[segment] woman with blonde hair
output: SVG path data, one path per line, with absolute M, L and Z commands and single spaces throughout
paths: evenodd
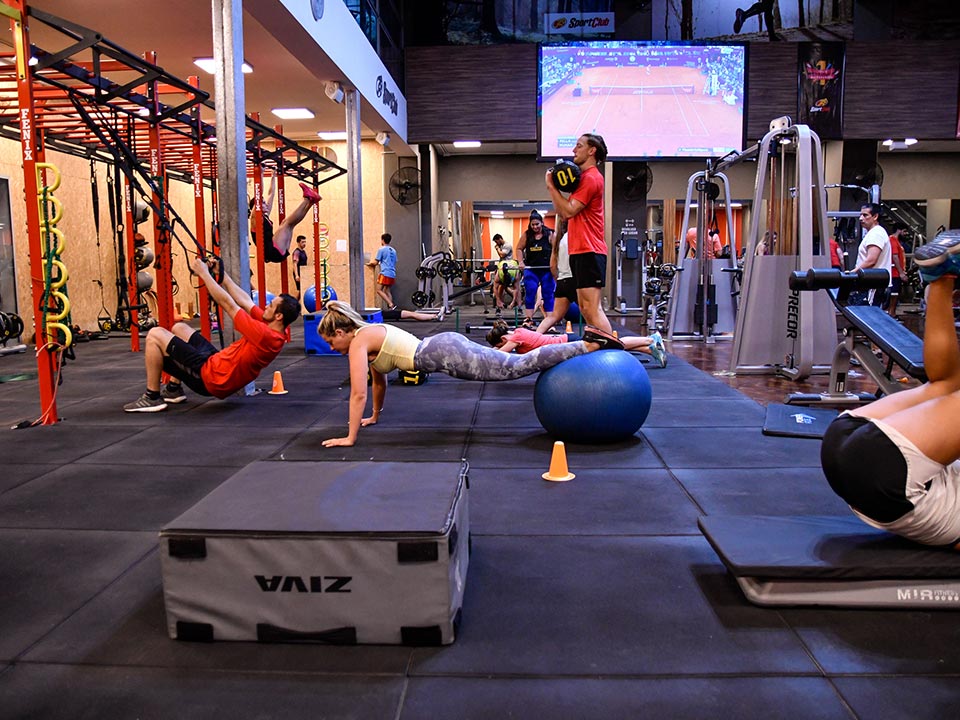
M 366 323 L 354 309 L 344 302 L 330 301 L 318 326 L 318 333 L 333 350 L 349 357 L 350 390 L 348 436 L 328 439 L 322 443 L 326 447 L 355 445 L 360 427 L 376 424 L 382 411 L 386 388 L 386 374 L 395 369 L 428 372 L 442 372 L 461 379 L 485 381 L 511 380 L 545 370 L 569 358 L 604 348 L 623 349 L 623 344 L 612 335 L 593 328 L 585 330 L 582 341 L 544 346 L 524 355 L 512 355 L 475 343 L 456 332 L 444 332 L 422 339 L 392 325 Z M 373 402 L 371 416 L 363 418 L 366 405 L 368 368 L 372 382 Z

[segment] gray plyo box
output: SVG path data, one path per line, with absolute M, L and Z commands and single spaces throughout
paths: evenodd
M 468 481 L 461 463 L 366 463 L 273 461 L 251 463 L 161 530 L 161 562 L 168 631 L 174 639 L 431 645 L 448 644 L 454 641 L 469 560 Z

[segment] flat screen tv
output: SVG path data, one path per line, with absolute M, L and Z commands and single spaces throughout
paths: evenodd
M 578 137 L 587 132 L 603 135 L 610 160 L 720 157 L 744 147 L 746 52 L 745 45 L 626 41 L 586 41 L 540 45 L 538 109 L 539 133 L 538 153 L 541 160 L 569 157 Z

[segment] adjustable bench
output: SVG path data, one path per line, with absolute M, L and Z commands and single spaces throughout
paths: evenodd
M 894 363 L 915 379 L 925 383 L 922 340 L 879 307 L 847 305 L 850 291 L 874 288 L 887 288 L 887 271 L 874 269 L 844 272 L 834 269 L 811 269 L 804 272 L 793 272 L 790 279 L 790 290 L 803 291 L 826 289 L 842 318 L 840 329 L 845 337 L 834 351 L 831 367 L 829 391 L 822 393 L 791 393 L 786 399 L 787 404 L 804 405 L 822 404 L 829 405 L 859 405 L 903 389 L 903 385 L 891 378 Z M 857 358 L 862 368 L 879 386 L 876 394 L 847 392 L 846 387 L 851 357 Z M 873 354 L 873 345 L 878 348 L 890 359 L 886 366 Z

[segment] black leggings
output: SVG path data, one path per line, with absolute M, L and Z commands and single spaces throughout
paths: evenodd
M 570 342 L 545 345 L 521 355 L 511 354 L 473 342 L 458 333 L 445 332 L 425 338 L 420 344 L 414 358 L 415 369 L 427 372 L 442 372 L 461 379 L 484 381 L 512 380 L 545 370 L 565 360 L 588 352 L 584 342 Z

